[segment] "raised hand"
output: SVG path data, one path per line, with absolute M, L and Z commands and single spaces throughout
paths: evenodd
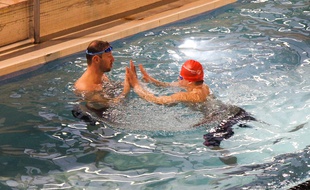
M 129 82 L 132 87 L 137 86 L 135 85 L 139 84 L 139 82 L 137 78 L 137 76 L 135 72 L 135 68 L 134 70 L 133 67 L 128 68 L 127 66 L 126 69 L 126 78 L 127 78 Z
M 136 68 L 132 60 L 130 60 L 130 71 L 133 72 L 137 77 Z
M 123 94 L 127 95 L 125 94 L 129 93 L 131 87 L 130 84 L 130 80 L 129 82 L 130 79 L 128 77 L 128 73 L 127 75 L 128 72 L 126 68 L 125 75 L 124 83 Z
M 150 76 L 148 74 L 145 70 L 142 64 L 139 64 L 139 67 L 142 74 L 142 79 L 146 82 L 152 82 L 150 80 Z

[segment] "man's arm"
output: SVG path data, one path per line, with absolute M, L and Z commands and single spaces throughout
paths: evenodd
M 130 91 L 131 86 L 130 85 L 129 80 L 127 76 L 127 69 L 125 72 L 125 78 L 123 84 L 124 88 L 123 86 L 123 90 L 121 94 L 117 97 L 110 101 L 113 102 L 115 104 L 119 103 L 121 100 L 125 98 Z

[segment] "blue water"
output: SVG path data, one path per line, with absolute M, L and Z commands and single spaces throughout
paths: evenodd
M 151 75 L 163 81 L 176 81 L 181 64 L 189 58 L 199 60 L 205 68 L 205 81 L 210 87 L 215 96 L 224 103 L 236 105 L 243 108 L 265 123 L 259 122 L 249 122 L 250 128 L 234 127 L 235 136 L 223 141 L 219 150 L 211 149 L 203 145 L 203 136 L 214 126 L 208 125 L 197 128 L 190 127 L 201 119 L 201 113 L 179 105 L 172 107 L 159 106 L 148 103 L 138 97 L 132 92 L 124 104 L 115 108 L 117 122 L 102 123 L 92 126 L 78 120 L 72 116 L 71 110 L 77 103 L 77 98 L 72 91 L 73 83 L 83 72 L 86 67 L 86 61 L 82 52 L 50 63 L 31 73 L 1 82 L 0 153 L 0 189 L 286 189 L 310 179 L 309 165 L 310 149 L 309 131 L 310 109 L 310 20 L 310 1 L 264 1 L 242 1 L 215 11 L 113 42 L 115 61 L 114 67 L 108 76 L 118 82 L 124 79 L 124 70 L 130 59 L 143 64 Z M 165 90 L 144 84 L 155 94 L 169 94 L 175 89 Z

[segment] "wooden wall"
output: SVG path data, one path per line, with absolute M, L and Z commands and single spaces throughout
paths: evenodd
M 126 13 L 131 14 L 130 11 L 158 2 L 162 1 L 164 0 L 87 0 L 40 0 L 40 33 L 41 37 L 59 33 L 68 30 L 73 29 L 91 22 L 100 20 L 107 21 L 127 16 Z M 0 47 L 6 45 L 20 41 L 33 38 L 33 0 L 16 0 L 10 5 L 0 5 Z
M 5 4 L 0 6 L 0 47 L 5 45 L 24 40 L 28 39 L 30 36 L 30 32 L 32 12 L 31 6 L 29 5 L 29 1 L 25 0 L 24 1 L 20 1 L 16 3 L 9 4 Z
M 44 36 L 52 34 L 60 31 L 61 30 L 66 30 L 71 28 L 80 26 L 90 22 L 114 16 L 114 18 L 119 18 L 127 14 L 121 14 L 127 12 L 152 3 L 157 2 L 162 0 L 69 0 L 40 0 L 41 8 L 41 35 Z

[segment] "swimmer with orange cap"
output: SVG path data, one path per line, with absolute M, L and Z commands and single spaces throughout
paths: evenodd
M 204 73 L 202 65 L 198 61 L 192 60 L 188 60 L 182 65 L 178 82 L 168 83 L 159 81 L 148 75 L 148 74 L 140 63 L 139 67 L 143 75 L 143 79 L 147 82 L 151 82 L 158 86 L 178 86 L 185 89 L 185 91 L 175 93 L 169 96 L 157 96 L 141 87 L 137 78 L 135 67 L 132 61 L 130 63 L 130 68 L 126 68 L 126 77 L 136 93 L 142 98 L 150 102 L 167 105 L 177 103 L 208 103 L 208 102 L 212 103 L 209 88 L 204 82 Z M 230 138 L 234 134 L 232 127 L 242 121 L 258 121 L 243 109 L 236 106 L 223 104 L 219 101 L 216 101 L 222 106 L 216 106 L 214 108 L 227 109 L 225 110 L 216 110 L 209 112 L 202 121 L 194 126 L 198 126 L 202 124 L 211 122 L 217 117 L 223 117 L 217 127 L 208 133 L 204 135 L 204 145 L 216 147 L 220 146 L 222 140 Z M 247 125 L 239 124 L 240 127 L 247 127 Z M 212 109 L 214 106 L 209 105 Z
M 141 64 L 140 63 L 139 67 L 143 75 L 143 79 L 147 82 L 153 83 L 159 86 L 178 86 L 185 89 L 185 91 L 175 93 L 169 96 L 156 96 L 146 90 L 140 85 L 135 72 L 134 65 L 131 60 L 130 65 L 131 69 L 126 68 L 126 76 L 134 90 L 140 97 L 150 102 L 167 105 L 175 103 L 195 103 L 204 102 L 210 94 L 210 90 L 208 86 L 204 82 L 204 73 L 202 65 L 198 61 L 192 60 L 188 60 L 182 65 L 181 69 L 178 82 L 168 83 L 159 81 L 149 76 Z

